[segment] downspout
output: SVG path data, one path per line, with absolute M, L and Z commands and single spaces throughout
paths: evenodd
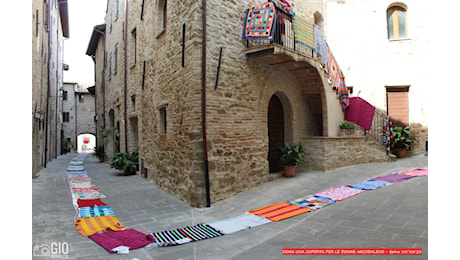
M 102 74 L 101 81 L 102 101 L 102 107 L 103 109 L 102 114 L 102 118 L 103 124 L 102 128 L 106 129 L 106 123 L 105 114 L 106 116 L 105 109 L 105 81 L 106 55 L 106 47 L 105 32 L 101 31 L 96 28 L 95 27 L 95 31 L 96 31 L 102 35 L 103 43 L 104 47 L 103 52 L 103 57 Z M 96 72 L 97 74 L 96 67 L 96 59 L 94 59 L 95 65 L 95 79 L 96 77 Z M 96 124 L 96 136 L 97 134 L 97 122 Z M 97 88 L 95 92 L 97 96 Z M 97 109 L 97 107 L 95 104 L 95 108 Z M 104 142 L 102 145 L 106 146 L 105 145 Z M 94 98 L 97 100 L 97 97 Z M 104 146 L 104 150 L 105 152 L 105 148 Z
M 50 65 L 51 59 L 50 61 L 51 39 L 50 30 L 48 30 L 48 47 L 47 56 L 48 54 L 47 60 L 48 58 L 47 67 L 47 76 L 48 80 L 47 85 L 47 91 L 46 112 L 46 119 L 45 126 L 46 124 L 45 135 L 45 141 L 44 168 L 48 167 L 47 166 L 48 157 L 49 149 L 49 122 L 49 117 L 50 95 L 50 88 L 51 90 L 50 81 Z M 50 17 L 50 3 L 48 2 L 46 3 L 47 13 L 47 20 L 52 20 L 48 17 Z M 48 21 L 48 29 L 50 25 Z
M 125 152 L 128 152 L 128 139 L 127 127 L 128 123 L 127 118 L 127 38 L 128 32 L 127 34 L 128 28 L 128 19 L 129 1 L 126 1 L 125 23 L 124 36 L 124 122 L 125 144 Z
M 206 38 L 207 34 L 206 7 L 206 0 L 202 0 L 202 31 L 203 29 L 202 38 L 202 69 L 201 82 L 202 88 L 201 92 L 202 104 L 202 129 L 203 151 L 204 168 L 205 178 L 206 200 L 206 207 L 211 207 L 210 196 L 209 168 L 208 153 L 207 141 L 206 124 L 206 55 L 207 49 Z

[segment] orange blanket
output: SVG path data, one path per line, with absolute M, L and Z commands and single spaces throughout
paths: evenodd
M 87 217 L 78 219 L 75 221 L 75 225 L 78 232 L 83 236 L 89 236 L 101 231 L 105 231 L 109 230 L 116 231 L 125 229 L 125 227 L 121 225 L 118 219 L 112 215 L 105 216 Z
M 249 211 L 249 213 L 264 217 L 272 221 L 278 221 L 298 215 L 304 213 L 311 211 L 310 209 L 291 204 L 291 203 L 282 202 L 277 204 L 266 207 L 260 209 L 254 210 Z

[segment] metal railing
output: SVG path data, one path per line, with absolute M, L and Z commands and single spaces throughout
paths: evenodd
M 385 124 L 387 121 L 387 114 L 382 110 L 376 108 L 373 119 L 371 127 L 369 131 L 366 131 L 366 135 L 367 135 L 386 147 L 387 149 L 387 154 L 389 150 L 389 149 L 387 145 L 388 140 L 384 130 Z

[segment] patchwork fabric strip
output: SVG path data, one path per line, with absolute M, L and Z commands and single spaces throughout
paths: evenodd
M 315 210 L 320 209 L 327 206 L 335 203 L 335 201 L 329 198 L 325 197 L 310 195 L 290 201 L 291 204 L 293 204 L 297 205 L 301 207 L 307 208 L 311 210 Z
M 317 196 L 326 197 L 331 199 L 335 201 L 340 201 L 345 199 L 359 194 L 365 192 L 365 190 L 360 190 L 345 186 L 340 186 L 335 188 L 334 188 L 320 192 L 313 195 Z
M 314 50 L 315 50 L 314 26 L 314 24 L 298 16 L 292 16 L 292 25 L 295 41 L 295 43 L 300 43 Z
M 250 210 L 249 213 L 264 217 L 270 220 L 275 222 L 288 218 L 301 214 L 311 211 L 310 209 L 301 207 L 290 203 L 284 202 L 282 202 L 277 204 L 265 207 L 260 209 L 254 210 Z
M 347 121 L 353 122 L 362 127 L 366 130 L 369 131 L 371 127 L 375 112 L 375 107 L 373 106 L 365 100 L 359 97 L 349 97 L 350 104 L 345 111 L 344 119 Z
M 209 223 L 207 224 L 217 230 L 223 234 L 230 234 L 244 230 L 254 227 L 273 222 L 271 220 L 255 215 L 246 212 L 245 214 L 232 218 Z
M 96 199 L 105 198 L 106 196 L 100 192 L 95 190 L 94 190 L 90 192 L 73 192 L 79 200 L 80 199 Z
M 416 176 L 407 175 L 407 174 L 394 173 L 389 175 L 378 177 L 371 180 L 376 180 L 389 182 L 394 183 L 399 183 L 407 180 Z
M 90 217 L 80 218 L 75 221 L 75 226 L 78 232 L 83 236 L 89 236 L 101 231 L 106 231 L 110 230 L 115 231 L 122 230 L 126 229 L 120 223 L 118 219 L 115 216 L 112 215 L 108 216 L 104 216 Z
M 72 188 L 95 188 L 94 184 L 93 184 L 89 182 L 72 181 Z
M 245 21 L 243 35 L 243 40 L 249 40 L 247 39 L 258 40 L 271 40 L 274 34 L 276 21 L 275 8 L 274 4 L 271 2 L 263 4 L 250 8 L 246 10 Z
M 121 246 L 126 246 L 130 249 L 134 249 L 141 248 L 145 246 L 154 242 L 153 240 L 148 238 L 147 235 L 134 229 L 124 229 L 126 230 L 114 231 L 110 231 L 98 233 L 89 236 L 89 238 L 101 246 L 105 249 L 110 253 L 116 253 L 111 249 Z
M 79 210 L 79 217 L 82 218 L 88 217 L 103 216 L 115 215 L 112 208 L 108 206 L 97 206 L 93 207 L 80 207 Z
M 402 174 L 408 175 L 416 177 L 424 176 L 428 176 L 428 169 L 415 168 L 415 169 L 410 170 L 408 171 L 404 171 L 400 173 Z
M 285 13 L 292 15 L 290 16 L 295 16 L 295 12 L 293 11 L 287 12 L 282 6 L 278 4 L 278 2 L 274 0 L 270 0 L 270 2 L 272 2 L 275 6 L 277 8 L 281 10 Z
M 392 184 L 391 182 L 376 180 L 368 180 L 363 182 L 355 184 L 350 184 L 349 186 L 356 189 L 367 190 L 374 190 Z
M 199 224 L 194 226 L 176 229 L 174 230 L 152 233 L 149 235 L 155 240 L 156 244 L 160 247 L 173 246 L 201 240 L 208 239 L 224 235 L 207 224 Z
M 329 48 L 321 31 L 317 25 L 314 25 L 314 32 L 315 46 L 316 52 L 321 56 L 321 60 L 324 67 L 325 66 L 328 64 L 328 52 Z

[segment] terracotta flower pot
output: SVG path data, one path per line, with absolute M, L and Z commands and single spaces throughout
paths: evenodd
M 396 156 L 398 158 L 405 158 L 407 154 L 407 149 L 403 148 L 395 148 L 393 151 L 393 152 Z
M 284 166 L 284 170 L 286 178 L 287 177 L 293 177 L 295 174 L 296 166 Z

